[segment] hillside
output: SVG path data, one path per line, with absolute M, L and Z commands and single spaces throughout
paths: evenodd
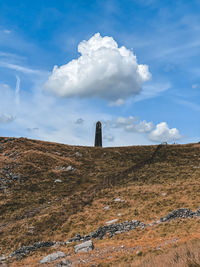
M 38 263 L 43 257 L 53 252 L 61 251 L 66 254 L 66 258 L 76 266 L 171 266 L 200 266 L 199 242 L 200 234 L 200 144 L 174 145 L 136 146 L 112 148 L 101 148 L 74 146 L 39 141 L 22 138 L 0 138 L 0 256 L 5 255 L 6 259 L 2 261 L 2 266 L 45 266 Z M 115 228 L 124 227 L 124 222 L 135 220 L 145 224 L 126 231 L 117 231 L 106 228 L 104 236 L 91 238 L 95 249 L 87 253 L 74 253 L 74 246 L 81 242 L 81 238 L 76 241 L 65 243 L 69 239 L 74 237 L 78 234 L 83 237 L 97 230 L 100 226 L 115 225 Z M 24 255 L 7 256 L 23 246 L 30 246 L 37 242 L 45 242 L 43 241 L 56 242 L 53 246 L 39 248 Z M 56 260 L 49 263 L 48 266 L 54 266 L 62 260 Z M 159 221 L 160 218 L 165 218 L 169 213 L 173 213 L 165 219 Z M 191 209 L 181 211 L 178 209 Z

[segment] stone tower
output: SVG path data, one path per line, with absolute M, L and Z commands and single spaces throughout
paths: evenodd
M 96 124 L 96 128 L 95 139 L 95 147 L 102 147 L 102 126 L 100 121 L 99 120 Z

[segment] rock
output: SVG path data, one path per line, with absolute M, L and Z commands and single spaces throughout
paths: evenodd
M 122 232 L 120 233 L 126 232 L 130 232 L 128 231 L 133 230 L 139 227 L 139 228 L 144 229 L 146 226 L 147 225 L 141 222 L 136 220 L 131 220 L 133 221 L 126 221 L 122 223 L 116 223 L 109 225 L 103 226 L 103 227 L 101 226 L 95 231 L 89 234 L 88 236 L 91 238 L 95 238 L 102 239 L 106 234 L 106 233 L 111 237 L 117 233 Z M 85 240 L 85 237 L 82 238 Z
M 200 207 L 199 207 L 196 212 L 197 216 L 200 216 Z
M 53 253 L 46 256 L 41 260 L 40 261 L 39 263 L 46 263 L 51 262 L 58 259 L 58 258 L 65 257 L 66 255 L 66 254 L 60 251 Z
M 116 198 L 115 197 L 114 202 L 125 202 L 125 200 L 121 200 L 118 196 L 118 198 Z
M 0 261 L 2 261 L 6 260 L 6 256 L 5 255 L 1 255 L 0 257 Z
M 35 242 L 33 245 L 29 246 L 24 246 L 17 250 L 16 250 L 10 254 L 10 257 L 14 257 L 15 256 L 20 258 L 21 257 L 25 256 L 31 252 L 44 247 L 50 247 L 56 244 L 54 243 L 56 242 L 47 241 L 45 242 Z
M 67 167 L 66 170 L 66 171 L 70 171 L 74 170 L 74 169 L 71 165 Z
M 104 209 L 105 210 L 109 210 L 111 208 L 109 206 L 105 206 Z
M 119 220 L 118 219 L 115 219 L 111 220 L 105 223 L 108 225 L 115 223 Z
M 33 234 L 34 232 L 35 227 L 31 226 L 30 228 L 29 226 L 29 233 Z
M 76 152 L 75 155 L 77 157 L 82 157 L 82 154 L 78 152 Z
M 192 217 L 197 216 L 197 212 L 193 212 L 189 209 L 185 208 L 187 209 L 178 209 L 173 211 L 166 216 L 161 218 L 160 217 L 160 222 L 164 222 L 169 221 L 173 219 L 180 218 L 194 218 Z
M 121 231 L 116 231 L 115 234 L 121 234 L 123 232 Z
M 57 179 L 53 182 L 57 183 L 61 183 L 63 181 L 59 179 Z
M 57 266 L 55 267 L 60 267 L 64 266 L 68 267 L 72 265 L 72 262 L 69 260 L 63 260 L 55 265 Z
M 166 196 L 168 194 L 166 192 L 162 192 L 161 195 L 162 196 Z
M 83 243 L 79 244 L 74 247 L 75 251 L 75 253 L 84 252 L 88 252 L 94 249 L 94 246 L 92 241 L 90 240 L 88 241 L 87 241 Z

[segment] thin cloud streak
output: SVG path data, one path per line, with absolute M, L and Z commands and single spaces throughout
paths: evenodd
M 16 104 L 19 105 L 20 103 L 20 83 L 21 81 L 19 76 L 17 74 L 16 76 L 16 81 L 15 96 Z
M 25 74 L 28 74 L 41 75 L 45 72 L 41 70 L 32 69 L 28 67 L 21 66 L 16 64 L 8 63 L 9 62 L 0 61 L 0 67 L 2 67 L 10 69 L 21 72 Z

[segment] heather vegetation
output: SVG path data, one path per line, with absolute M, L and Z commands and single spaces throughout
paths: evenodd
M 198 211 L 200 196 L 200 144 L 140 146 L 107 148 L 72 146 L 26 139 L 0 138 L 0 255 L 8 255 L 23 246 L 30 246 L 36 242 L 58 242 L 53 246 L 39 249 L 32 251 L 23 257 L 14 257 L 4 260 L 12 266 L 37 266 L 42 257 L 59 250 L 65 253 L 67 259 L 77 266 L 134 266 L 200 266 L 199 248 L 200 228 L 200 221 L 198 216 L 184 218 L 179 217 L 166 221 L 158 222 L 161 218 L 178 209 L 187 208 L 194 212 Z M 144 227 L 137 227 L 121 233 L 119 231 L 112 236 L 106 233 L 102 239 L 92 238 L 94 249 L 86 253 L 76 254 L 73 247 L 80 242 L 76 241 L 66 244 L 65 242 L 77 235 L 86 236 L 95 231 L 101 226 L 124 223 L 124 221 L 137 220 L 148 225 Z M 54 267 L 58 260 L 48 264 Z

